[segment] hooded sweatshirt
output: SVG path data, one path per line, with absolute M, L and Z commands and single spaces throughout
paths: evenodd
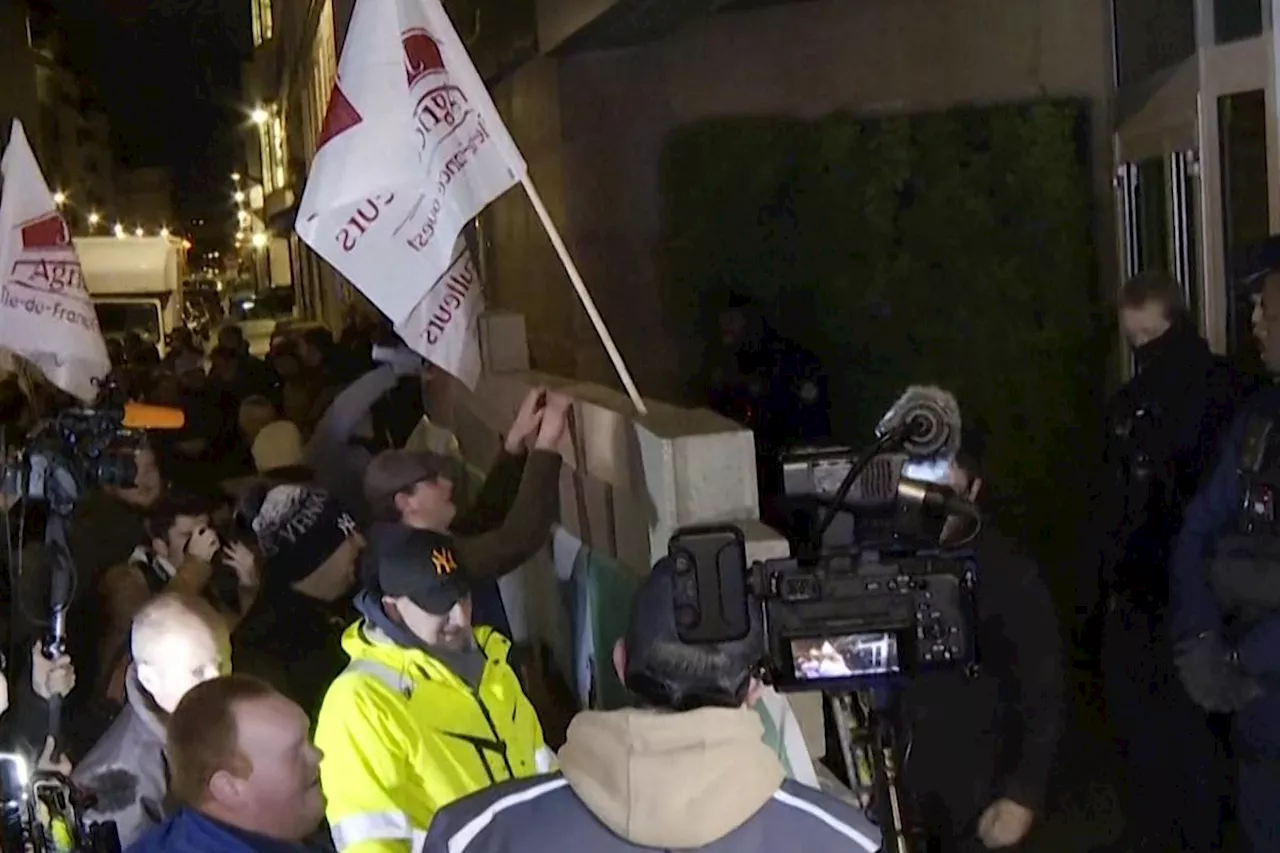
M 881 837 L 871 823 L 851 806 L 786 778 L 774 753 L 763 743 L 760 718 L 748 710 L 708 708 L 684 713 L 631 710 L 581 713 L 570 725 L 567 742 L 559 755 L 561 772 L 496 786 L 438 812 L 431 826 L 423 853 L 551 853 L 566 850 L 618 853 L 649 850 L 694 850 L 709 853 L 762 853 L 792 849 L 815 853 L 879 850 Z

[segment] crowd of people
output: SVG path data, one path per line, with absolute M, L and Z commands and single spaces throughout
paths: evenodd
M 43 653 L 48 605 L 39 505 L 11 504 L 8 522 L 28 543 L 10 550 L 6 736 L 47 768 L 66 772 L 90 798 L 90 820 L 113 822 L 126 849 L 138 851 L 351 851 L 357 853 L 536 853 L 544 850 L 877 851 L 882 834 L 855 803 L 793 781 L 756 715 L 762 639 L 689 646 L 677 631 L 674 566 L 660 560 L 642 583 L 611 663 L 637 703 L 625 711 L 576 710 L 563 736 L 546 725 L 553 708 L 530 650 L 514 642 L 498 583 L 544 546 L 556 521 L 570 400 L 541 388 L 528 393 L 475 495 L 458 458 L 403 448 L 420 419 L 431 365 L 370 329 L 282 331 L 263 360 L 251 356 L 237 328 L 223 328 L 209 353 L 180 329 L 164 357 L 135 338 L 112 346 L 115 380 L 135 398 L 184 409 L 183 429 L 152 432 L 134 452 L 135 478 L 83 494 L 66 533 L 75 574 L 65 655 Z M 1134 351 L 1136 373 L 1108 408 L 1107 449 L 1088 536 L 1082 536 L 1081 575 L 1098 575 L 1081 604 L 1101 622 L 1100 656 L 1111 718 L 1125 757 L 1129 850 L 1221 850 L 1229 810 L 1254 851 L 1278 850 L 1280 729 L 1268 685 L 1275 667 L 1274 488 L 1280 488 L 1279 398 L 1211 354 L 1186 314 L 1179 285 L 1166 275 L 1144 274 L 1122 288 L 1118 316 Z M 962 541 L 984 569 L 975 616 L 982 666 L 978 674 L 941 671 L 912 679 L 900 695 L 911 742 L 901 771 L 914 816 L 942 852 L 1024 844 L 1044 804 L 1063 719 L 1065 677 L 1054 606 L 1036 566 L 991 523 L 951 518 L 936 545 Z M 1254 328 L 1267 367 L 1280 374 L 1280 241 L 1272 241 L 1243 281 L 1255 294 Z M 0 418 L 17 431 L 66 402 L 29 384 L 0 387 Z M 940 471 L 946 486 L 975 503 L 983 490 L 982 441 L 967 433 L 958 456 Z M 812 643 L 795 664 L 820 679 L 825 658 L 846 664 L 839 643 Z M 821 407 L 820 378 L 812 364 L 778 391 Z M 839 737 L 828 714 L 828 770 L 841 776 Z M 57 740 L 48 737 L 48 702 L 60 698 L 64 719 Z M 748 325 L 728 323 L 725 343 L 749 345 Z

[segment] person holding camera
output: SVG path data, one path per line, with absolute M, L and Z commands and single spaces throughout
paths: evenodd
M 976 638 L 981 669 L 973 679 L 958 669 L 924 673 L 909 682 L 901 698 L 910 745 L 902 777 L 923 828 L 943 851 L 1017 846 L 1026 838 L 1037 815 L 1043 812 L 1049 773 L 1063 724 L 1065 683 L 1061 644 L 1053 602 L 1035 564 L 988 524 L 975 532 L 973 522 L 952 516 L 943 527 L 942 544 L 961 542 L 973 550 L 979 567 Z M 972 503 L 982 489 L 981 445 L 977 436 L 967 434 L 963 448 L 948 470 L 946 484 Z
M 656 564 L 635 597 L 625 638 L 614 649 L 614 666 L 639 703 L 635 709 L 580 713 L 571 723 L 557 773 L 498 784 L 440 810 L 431 824 L 422 853 L 548 853 L 565 850 L 616 853 L 678 849 L 706 853 L 770 853 L 793 850 L 808 853 L 871 853 L 880 849 L 880 833 L 855 807 L 787 778 L 777 755 L 763 741 L 763 723 L 751 707 L 760 686 L 756 676 L 763 649 L 760 621 L 746 639 L 730 643 L 690 646 L 679 639 L 676 622 L 674 562 L 665 558 Z
M 241 542 L 225 542 L 213 527 L 207 501 L 185 493 L 170 493 L 153 508 L 144 521 L 145 541 L 137 546 L 127 561 L 107 571 L 99 586 L 105 624 L 102 639 L 105 650 L 97 676 L 98 693 L 118 702 L 123 700 L 126 641 L 133 618 L 155 596 L 165 591 L 207 596 L 233 628 L 252 602 L 258 588 L 260 571 L 254 553 Z M 231 601 L 224 601 L 212 595 L 209 584 L 221 566 L 233 574 L 237 592 Z

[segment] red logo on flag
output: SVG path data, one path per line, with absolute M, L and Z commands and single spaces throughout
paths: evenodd
M 407 79 L 411 89 L 422 77 L 435 72 L 445 70 L 444 60 L 437 44 L 424 29 L 412 29 L 402 34 L 402 41 Z
M 54 211 L 20 225 L 22 248 L 28 250 L 63 248 L 70 245 L 70 234 L 65 222 L 60 215 Z
M 334 138 L 360 123 L 362 118 L 340 87 L 340 83 L 335 83 L 325 116 L 317 146 L 317 151 Z

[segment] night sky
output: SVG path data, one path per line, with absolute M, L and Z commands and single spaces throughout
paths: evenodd
M 184 219 L 214 215 L 225 206 L 229 189 L 228 174 L 242 166 L 243 155 L 236 134 L 243 117 L 240 90 L 240 68 L 249 51 L 249 0 L 58 0 L 70 37 L 69 59 L 94 80 L 99 100 L 112 122 L 116 160 L 126 166 L 168 165 L 174 168 L 175 204 Z

